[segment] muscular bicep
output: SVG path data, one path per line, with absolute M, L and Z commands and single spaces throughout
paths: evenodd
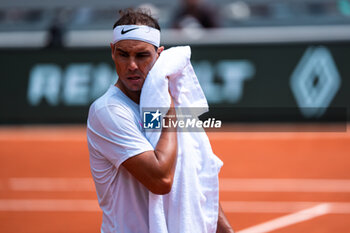
M 133 115 L 129 114 L 118 107 L 110 107 L 103 115 L 103 120 L 95 121 L 102 125 L 96 128 L 101 130 L 94 130 L 93 126 L 89 125 L 89 130 L 95 143 L 96 149 L 117 168 L 122 165 L 139 181 L 152 192 L 158 194 L 164 194 L 170 191 L 173 179 L 177 145 L 176 132 L 168 132 L 169 130 L 165 128 L 163 129 L 156 148 L 152 146 L 143 133 L 137 121 Z
M 122 165 L 140 182 L 144 185 L 147 189 L 156 194 L 164 194 L 169 192 L 171 187 L 171 182 L 166 174 L 162 170 L 161 164 L 160 164 L 154 151 L 146 151 L 130 158 L 123 162 Z

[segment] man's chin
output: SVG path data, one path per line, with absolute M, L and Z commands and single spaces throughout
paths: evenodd
M 142 87 L 132 87 L 128 88 L 129 91 L 132 92 L 141 92 Z
M 133 83 L 129 83 L 128 88 L 129 92 L 130 91 L 136 92 L 141 91 L 143 85 L 143 81 L 142 83 L 140 81 Z

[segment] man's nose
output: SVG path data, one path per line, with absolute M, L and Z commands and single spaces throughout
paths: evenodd
M 136 59 L 132 59 L 132 57 L 129 61 L 128 65 L 128 69 L 131 71 L 137 70 L 138 68 L 138 66 L 135 60 Z

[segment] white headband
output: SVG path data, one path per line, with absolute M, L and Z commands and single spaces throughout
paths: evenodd
M 113 43 L 115 43 L 121 40 L 138 40 L 146 42 L 158 47 L 160 46 L 160 31 L 152 27 L 147 26 L 143 25 L 122 25 L 115 27 L 113 31 Z

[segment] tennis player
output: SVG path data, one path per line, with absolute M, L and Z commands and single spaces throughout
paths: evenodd
M 114 39 L 110 46 L 117 73 L 119 78 L 115 85 L 111 86 L 104 95 L 95 101 L 90 107 L 87 125 L 87 134 L 91 171 L 94 180 L 99 203 L 103 213 L 103 220 L 100 232 L 107 233 L 149 233 L 148 202 L 148 192 L 150 191 L 155 194 L 164 195 L 170 192 L 173 185 L 177 154 L 177 132 L 168 128 L 163 128 L 157 145 L 154 149 L 144 135 L 139 107 L 141 89 L 148 73 L 164 49 L 160 44 L 160 28 L 157 20 L 142 10 L 127 10 L 121 12 L 121 18 L 115 23 L 113 31 Z M 220 206 L 217 227 L 217 232 L 224 233 L 232 233 L 233 231 Z M 174 120 L 175 116 L 174 108 L 170 108 L 167 120 Z M 163 233 L 174 232 L 169 229 Z M 207 233 L 198 231 L 189 233 Z

